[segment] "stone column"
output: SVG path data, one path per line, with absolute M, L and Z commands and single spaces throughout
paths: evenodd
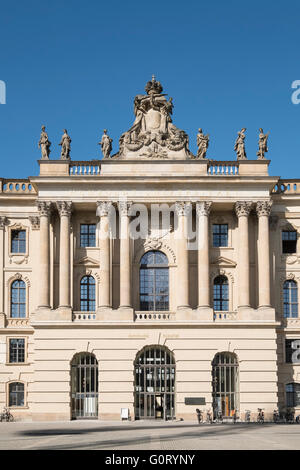
M 39 259 L 39 308 L 50 308 L 50 235 L 49 231 L 50 227 L 50 218 L 52 205 L 51 202 L 45 201 L 37 201 L 37 205 L 39 213 L 40 223 L 40 236 Z
M 97 214 L 100 218 L 99 249 L 100 247 L 100 258 L 99 262 L 100 266 L 100 281 L 99 304 L 99 308 L 111 308 L 110 291 L 110 236 L 109 213 L 112 206 L 112 202 L 102 201 L 97 201 Z
M 72 202 L 64 201 L 58 201 L 57 204 L 57 208 L 60 215 L 60 256 L 59 263 L 60 261 L 59 270 L 59 307 L 70 308 L 70 239 L 70 223 L 72 208 Z
M 209 215 L 212 203 L 212 202 L 201 201 L 196 203 L 196 210 L 198 221 L 198 308 L 206 307 L 206 308 L 210 306 L 210 299 L 209 276 Z
M 132 202 L 120 202 L 118 206 L 119 208 L 120 237 L 120 308 L 132 307 L 131 296 L 131 273 L 130 250 L 130 239 L 129 226 L 130 220 L 129 213 Z
M 250 307 L 250 294 L 249 285 L 250 279 L 249 272 L 250 274 L 249 259 L 249 235 L 248 220 L 249 216 L 252 206 L 252 202 L 244 201 L 238 201 L 235 205 L 235 211 L 238 218 L 239 232 L 238 264 L 238 290 L 239 294 L 238 301 L 238 307 Z
M 192 211 L 192 206 L 191 202 L 176 202 L 175 207 L 178 219 L 178 224 L 177 231 L 175 235 L 177 240 L 177 257 L 178 261 L 176 281 L 177 303 L 177 308 L 189 308 L 189 284 L 188 261 L 187 237 L 188 233 L 188 214 Z
M 258 265 L 259 307 L 270 307 L 270 263 L 269 240 L 269 217 L 271 210 L 272 205 L 272 201 L 259 201 L 256 205 L 256 210 L 258 217 Z

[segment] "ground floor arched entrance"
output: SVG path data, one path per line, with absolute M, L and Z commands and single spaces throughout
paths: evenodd
M 97 418 L 98 416 L 98 362 L 94 355 L 89 353 L 80 353 L 75 355 L 71 363 L 71 415 L 72 419 Z
M 137 356 L 135 362 L 135 419 L 162 419 L 166 420 L 175 418 L 175 373 L 176 369 L 174 356 L 167 348 L 155 345 L 145 347 Z
M 221 413 L 223 417 L 232 417 L 235 410 L 238 410 L 239 406 L 239 389 L 238 382 L 239 378 L 238 371 L 238 362 L 237 357 L 235 354 L 227 352 L 217 353 L 214 359 L 212 365 L 213 404 L 214 417 L 216 417 L 218 413 Z

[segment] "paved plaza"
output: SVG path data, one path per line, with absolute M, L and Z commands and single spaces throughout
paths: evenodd
M 294 424 L 281 424 L 265 423 L 264 425 L 240 423 L 236 424 L 207 424 L 199 425 L 194 422 L 165 422 L 161 423 L 144 421 L 128 422 L 74 421 L 69 422 L 30 422 L 0 423 L 0 450 L 121 450 L 262 450 L 300 450 L 300 425 Z

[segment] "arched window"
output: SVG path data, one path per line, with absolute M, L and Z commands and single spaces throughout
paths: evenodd
M 213 289 L 214 297 L 214 311 L 228 311 L 229 309 L 229 295 L 228 280 L 226 276 L 220 275 L 221 276 L 217 276 L 214 280 L 214 291 Z
M 140 309 L 143 311 L 169 311 L 169 275 L 168 260 L 166 255 L 159 251 L 149 251 L 143 255 L 140 264 Z
M 284 317 L 287 318 L 293 318 L 298 317 L 298 290 L 297 283 L 293 280 L 287 280 L 284 282 L 283 289 L 283 299 Z
M 237 357 L 235 354 L 227 352 L 217 353 L 214 359 L 212 365 L 213 398 L 213 405 L 214 415 L 216 416 L 217 412 L 221 411 L 223 416 L 229 417 L 233 415 L 235 409 L 238 409 L 239 405 L 238 400 L 238 364 Z
M 165 347 L 157 345 L 145 347 L 137 356 L 135 362 L 135 419 L 175 419 L 175 371 L 176 373 L 175 359 L 173 353 Z
M 13 382 L 9 384 L 9 405 L 10 407 L 15 406 L 24 406 L 24 383 L 18 382 Z
M 88 275 L 82 278 L 80 284 L 80 310 L 83 311 L 95 311 L 95 280 L 92 276 Z
M 286 384 L 286 406 L 287 408 L 291 408 L 300 406 L 300 384 L 298 383 L 288 383 L 290 384 Z
M 25 282 L 21 280 L 15 280 L 11 285 L 11 311 L 10 313 L 12 318 L 22 318 L 26 317 L 26 289 Z

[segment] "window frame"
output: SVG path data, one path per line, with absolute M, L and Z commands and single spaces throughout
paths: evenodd
M 22 365 L 27 364 L 27 337 L 21 336 L 23 337 L 14 336 L 12 336 L 7 338 L 7 348 L 6 363 L 10 365 Z M 11 341 L 13 340 L 23 340 L 24 342 L 24 361 L 11 361 Z
M 97 246 L 97 238 L 96 234 L 97 232 L 97 224 L 94 222 L 80 222 L 79 227 L 79 248 L 83 249 L 88 248 L 96 248 Z M 90 243 L 90 238 L 92 234 L 90 233 L 89 228 L 89 227 L 93 226 L 95 228 L 94 235 L 94 245 L 89 244 L 87 245 L 83 245 L 82 242 L 82 236 L 87 235 L 88 243 Z M 82 228 L 83 226 L 87 226 L 88 227 L 88 231 L 87 234 L 82 233 Z
M 229 246 L 229 224 L 227 223 L 219 223 L 215 221 L 213 221 L 212 224 L 212 247 L 215 248 L 228 248 Z M 226 244 L 224 245 L 220 243 L 223 235 L 226 235 Z M 227 227 L 226 233 L 222 233 L 222 230 L 220 230 L 220 227 Z M 219 242 L 219 244 L 215 244 L 215 236 L 218 238 Z M 219 227 L 219 229 L 217 233 L 214 232 L 214 227 Z
M 224 274 L 219 274 L 213 278 L 213 308 L 214 312 L 229 312 L 230 303 L 229 286 L 229 282 L 228 277 Z M 221 307 L 223 307 L 223 303 L 227 302 L 227 309 L 222 308 L 218 309 L 215 308 L 215 304 L 216 302 L 220 302 Z M 222 297 L 222 293 L 223 289 L 222 286 L 227 286 L 227 298 L 223 299 Z M 216 298 L 215 295 L 215 286 L 219 286 L 217 285 L 221 286 L 220 291 L 220 296 Z M 219 278 L 226 279 L 226 283 L 216 284 L 215 285 L 215 280 Z
M 165 312 L 169 311 L 170 307 L 170 277 L 169 262 L 168 257 L 163 251 L 159 250 L 151 250 L 144 252 L 140 259 L 139 266 L 139 292 L 138 290 L 139 298 L 139 310 L 142 312 Z M 156 292 L 158 274 L 163 271 L 168 274 L 166 277 L 167 281 L 167 293 L 165 294 Z M 157 253 L 165 257 L 165 263 L 143 264 L 142 263 L 143 258 L 147 255 L 151 253 L 155 255 Z M 145 287 L 148 278 L 146 274 L 149 270 L 153 270 L 153 278 L 154 282 L 152 291 L 153 293 L 142 292 L 142 284 Z M 153 309 L 144 309 L 144 305 L 151 305 L 149 298 L 152 298 Z M 157 303 L 162 302 L 166 308 L 156 308 Z M 166 300 L 158 300 L 159 297 L 167 298 L 167 302 Z M 144 271 L 146 275 L 142 277 L 141 272 Z M 142 300 L 142 297 L 148 298 L 148 300 Z
M 299 303 L 298 288 L 298 284 L 296 280 L 294 279 L 285 279 L 282 286 L 282 300 L 283 298 L 282 307 L 282 312 L 283 318 L 298 318 L 299 316 Z M 297 301 L 292 301 L 292 295 L 293 289 L 296 291 L 297 299 Z M 297 314 L 293 315 L 292 309 L 294 305 L 297 305 Z M 295 285 L 294 289 L 289 288 L 288 291 L 285 287 L 286 284 L 291 285 Z M 285 293 L 286 289 L 288 292 L 288 302 L 285 301 Z M 289 306 L 289 311 L 287 315 L 285 311 L 286 306 Z
M 292 255 L 297 253 L 297 251 L 298 233 L 296 229 L 284 229 L 284 227 L 281 231 L 281 253 L 284 255 Z M 295 242 L 295 251 L 284 251 L 284 242 Z M 287 233 L 295 234 L 296 236 L 295 240 L 289 239 L 285 240 L 283 239 L 284 233 L 289 234 Z
M 22 277 L 15 277 L 10 281 L 9 288 L 9 318 L 12 319 L 25 319 L 29 316 L 27 315 L 28 309 L 28 291 L 27 284 L 25 281 Z M 18 288 L 18 293 L 20 289 L 24 290 L 25 294 L 25 298 L 24 302 L 13 302 L 13 294 L 12 296 L 13 284 L 16 282 L 21 282 L 24 284 L 24 288 L 22 287 L 23 288 Z M 24 305 L 24 316 L 14 316 L 12 315 L 13 305 Z M 20 292 L 17 297 L 19 298 Z
M 8 255 L 10 259 L 15 258 L 20 258 L 27 259 L 29 255 L 29 227 L 19 223 L 11 226 L 8 226 Z M 12 249 L 12 232 L 14 231 L 25 231 L 25 252 L 13 252 Z
M 16 380 L 12 380 L 7 383 L 7 390 L 6 399 L 7 407 L 11 409 L 18 409 L 27 408 L 27 389 L 26 385 L 24 381 Z M 23 403 L 22 405 L 10 404 L 10 387 L 14 384 L 22 384 L 23 386 Z
M 84 274 L 80 279 L 79 300 L 80 313 L 81 312 L 91 312 L 95 313 L 96 311 L 96 288 L 97 284 L 96 280 L 94 276 L 90 274 Z M 86 310 L 82 308 L 82 302 L 87 302 L 87 303 L 88 308 L 93 301 L 94 304 L 94 308 L 93 310 L 89 309 Z M 82 297 L 82 288 L 87 285 L 87 298 Z M 85 278 L 94 280 L 93 281 L 93 283 L 88 282 L 87 284 L 83 284 L 82 282 Z M 94 295 L 92 299 L 90 296 L 90 288 L 93 287 L 94 289 Z

